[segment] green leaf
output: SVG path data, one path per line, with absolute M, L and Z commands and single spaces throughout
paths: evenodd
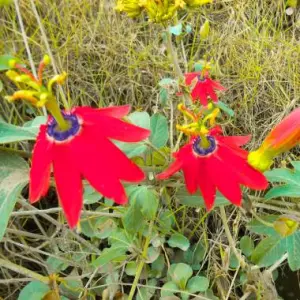
M 64 281 L 60 284 L 60 288 L 65 296 L 69 297 L 73 297 L 70 299 L 78 299 L 80 294 L 83 290 L 83 284 L 81 280 L 62 280 Z
M 181 290 L 185 290 L 186 289 L 186 285 L 188 281 L 192 276 L 193 275 L 193 271 L 191 267 L 188 265 L 183 263 L 179 263 L 177 264 L 172 264 L 168 272 L 168 278 L 172 278 L 171 279 Z
M 9 61 L 16 58 L 12 57 L 14 56 L 8 55 L 0 55 L 0 71 L 8 70 L 12 68 L 9 65 Z
M 137 267 L 137 262 L 135 261 L 131 261 L 127 263 L 125 269 L 125 273 L 129 276 L 135 276 L 137 269 L 138 265 Z
M 184 251 L 185 251 L 189 248 L 190 244 L 189 240 L 184 236 L 178 233 L 175 233 L 174 235 L 173 233 L 168 241 L 169 246 L 173 248 L 179 248 Z
M 90 184 L 86 184 L 84 187 L 83 200 L 84 198 L 84 204 L 93 204 L 99 202 L 99 201 L 103 196 L 89 185 Z
M 274 187 L 270 190 L 269 190 L 265 196 L 266 199 L 269 199 L 277 197 L 299 197 L 300 195 L 300 169 L 296 167 L 298 166 L 297 162 L 292 162 L 295 167 L 295 168 L 292 172 L 292 170 L 282 168 L 276 169 L 271 170 L 264 173 L 270 182 L 280 182 L 285 184 L 278 186 Z
M 47 258 L 46 263 L 48 267 L 50 273 L 58 273 L 65 270 L 69 265 L 62 260 L 59 259 L 55 257 L 48 257 L 48 260 Z
M 239 265 L 239 261 L 235 254 L 234 253 L 230 253 L 229 263 L 229 267 L 232 269 L 237 269 Z
M 117 226 L 115 222 L 112 218 L 104 216 L 98 216 L 100 217 L 93 218 L 89 218 L 80 222 L 80 225 L 82 233 L 88 237 L 93 238 L 91 237 L 96 237 L 100 239 L 104 239 L 109 237 L 110 236 L 112 232 Z M 99 209 L 96 210 L 99 211 Z
M 156 290 L 155 288 L 157 284 L 157 280 L 153 279 L 149 280 L 146 285 L 148 286 L 146 287 L 142 287 L 138 289 L 137 293 L 136 300 L 150 300 L 153 296 L 154 295 Z M 154 286 L 153 287 L 153 288 L 150 287 Z
M 148 113 L 146 112 L 134 112 L 130 114 L 129 114 L 127 118 L 131 121 L 134 125 L 139 126 L 143 128 L 150 129 L 150 117 Z
M 35 140 L 36 138 L 36 134 L 34 133 L 28 128 L 12 125 L 2 121 L 0 121 L 0 144 L 2 144 L 20 141 L 29 140 Z
M 187 192 L 185 188 L 181 188 L 183 189 L 178 190 L 176 196 L 182 205 L 185 205 L 191 207 L 201 208 L 205 208 L 205 203 L 203 198 L 201 194 L 191 195 Z M 230 205 L 230 202 L 222 195 L 218 192 L 217 191 L 216 195 L 214 207 L 224 206 L 226 205 Z
M 189 280 L 186 288 L 190 293 L 203 292 L 204 292 L 208 289 L 209 285 L 209 281 L 206 277 L 202 276 L 194 276 Z
M 235 115 L 234 111 L 230 108 L 223 102 L 219 100 L 216 104 L 218 107 L 228 115 L 231 117 L 233 117 Z
M 203 242 L 200 242 L 194 245 L 185 252 L 184 253 L 184 258 L 186 263 L 190 265 L 193 269 L 194 270 L 199 270 L 200 268 L 200 264 L 203 260 L 205 256 L 206 250 L 205 246 L 201 243 Z
M 166 283 L 162 286 L 161 293 L 161 297 L 175 296 L 174 295 L 174 293 L 179 292 L 179 290 L 176 284 L 177 283 L 175 283 L 171 281 L 170 281 Z
M 274 228 L 266 225 L 255 219 L 253 220 L 247 224 L 247 227 L 251 232 L 264 235 L 273 235 L 278 236 L 278 234 Z M 261 217 L 261 219 L 269 223 L 273 224 L 278 218 L 278 216 L 274 215 L 268 215 Z
M 162 106 L 165 106 L 167 102 L 169 94 L 168 96 L 168 90 L 165 88 L 160 88 L 159 94 L 159 98 Z
M 158 199 L 155 191 L 147 186 L 136 186 L 132 188 L 131 189 L 128 193 L 129 200 L 132 205 L 136 205 L 137 209 L 141 209 L 140 210 L 144 217 L 148 219 L 148 220 L 152 220 L 155 218 L 158 207 Z
M 142 232 L 145 225 L 144 222 L 144 218 L 139 206 L 134 204 L 133 204 L 126 210 L 125 214 L 123 214 L 122 220 L 125 228 L 127 232 L 133 233 Z
M 164 271 L 166 266 L 165 261 L 165 259 L 163 255 L 161 254 L 151 265 L 152 276 L 157 277 L 155 278 L 160 278 L 162 275 L 163 269 Z
M 150 121 L 151 131 L 150 142 L 157 148 L 161 148 L 165 146 L 167 142 L 169 137 L 168 124 L 166 117 L 158 113 L 157 113 L 152 116 L 151 117 Z
M 147 251 L 147 259 L 144 261 L 147 263 L 153 263 L 157 258 L 158 260 L 159 254 L 160 256 L 160 252 L 159 248 L 151 247 L 149 247 Z
M 252 253 L 254 249 L 254 243 L 250 236 L 243 236 L 240 241 L 240 248 L 243 254 L 247 257 L 251 256 Z
M 286 251 L 286 238 L 282 238 L 281 239 L 279 235 L 277 236 L 272 236 L 268 237 L 260 242 L 253 252 L 251 256 L 252 261 L 260 266 L 267 267 L 273 264 L 283 256 Z
M 41 300 L 47 293 L 51 291 L 50 287 L 47 285 L 41 282 L 37 281 L 33 281 L 29 283 L 21 290 L 21 291 L 18 297 L 18 300 L 29 300 L 27 299 L 34 300 Z
M 296 233 L 292 235 L 287 237 L 286 240 L 288 256 L 288 262 L 290 267 L 292 271 L 295 271 L 300 269 L 300 231 L 297 231 Z
M 134 243 L 134 239 L 132 235 L 125 231 L 125 230 L 117 228 L 117 229 L 114 230 L 109 237 L 109 243 L 113 246 L 111 247 L 116 247 L 125 248 L 126 250 L 130 250 L 130 249 Z
M 3 89 L 3 83 L 1 79 L 0 82 L 0 93 Z
M 147 147 L 143 142 L 137 143 L 128 143 L 116 141 L 114 141 L 114 144 L 121 150 L 130 158 L 131 158 L 142 155 L 147 149 Z
M 173 212 L 167 209 L 160 211 L 158 218 L 159 222 L 159 227 L 160 231 L 164 234 L 168 234 L 171 230 L 175 223 L 175 220 Z
M 28 166 L 25 160 L 18 156 L 8 153 L 0 151 L 0 217 L 0 240 L 3 238 L 9 219 L 11 213 L 20 194 L 22 190 L 28 182 L 29 178 L 28 175 L 29 171 Z
M 200 35 L 201 39 L 205 39 L 209 36 L 210 28 L 210 24 L 208 20 L 206 20 L 204 24 L 201 26 L 200 31 Z
M 174 26 L 169 27 L 169 32 L 174 35 L 177 36 L 179 36 L 182 32 L 182 23 L 180 23 Z
M 92 265 L 95 267 L 99 267 L 104 265 L 110 262 L 115 261 L 121 261 L 125 259 L 126 257 L 125 252 L 126 254 L 127 249 L 123 247 L 113 247 L 109 248 L 105 248 L 100 255 L 96 260 L 92 262 Z

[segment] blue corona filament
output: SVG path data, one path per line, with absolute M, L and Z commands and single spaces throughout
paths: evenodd
M 47 134 L 55 140 L 58 141 L 64 141 L 76 135 L 80 129 L 81 126 L 78 119 L 76 115 L 72 114 L 67 114 L 63 112 L 63 116 L 65 120 L 69 123 L 70 127 L 70 128 L 64 131 L 60 130 L 57 123 L 55 119 L 53 117 L 48 123 L 47 130 Z
M 210 154 L 214 152 L 217 146 L 216 142 L 214 137 L 210 136 L 208 136 L 206 137 L 210 144 L 211 145 L 207 148 L 205 148 L 201 147 L 201 137 L 197 137 L 193 142 L 192 146 L 194 153 L 200 156 L 205 156 Z

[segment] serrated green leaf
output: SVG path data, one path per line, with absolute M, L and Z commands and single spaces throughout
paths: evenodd
M 283 256 L 287 249 L 286 240 L 286 238 L 282 238 L 281 239 L 279 235 L 277 236 L 272 236 L 268 237 L 260 242 L 254 250 L 251 256 L 252 261 L 260 266 L 267 267 L 273 264 Z
M 177 264 L 172 264 L 169 270 L 168 271 L 168 278 L 170 278 L 181 290 L 185 290 L 186 289 L 186 285 L 188 281 L 192 276 L 193 275 L 193 271 L 191 267 L 188 265 L 183 263 L 179 263 Z
M 186 288 L 190 293 L 203 292 L 204 292 L 208 289 L 209 285 L 209 281 L 206 277 L 202 276 L 194 276 L 189 280 Z
M 270 190 L 269 190 L 265 196 L 266 199 L 270 199 L 276 197 L 299 197 L 300 195 L 300 170 L 299 170 L 297 162 L 292 162 L 295 166 L 295 168 L 292 172 L 292 170 L 282 168 L 276 169 L 271 170 L 264 173 L 268 180 L 272 182 L 278 182 L 285 183 L 285 184 L 278 186 L 274 187 Z
M 180 23 L 174 26 L 169 27 L 169 32 L 174 35 L 177 36 L 179 36 L 182 32 L 182 23 Z
M 264 235 L 272 235 L 279 236 L 279 235 L 274 228 L 266 225 L 255 219 L 254 219 L 247 224 L 247 227 L 251 232 Z M 268 216 L 263 216 L 260 218 L 268 223 L 269 223 L 273 224 L 278 218 L 278 216 L 274 215 L 266 215 Z
M 174 235 L 173 233 L 168 241 L 169 246 L 173 248 L 179 248 L 184 251 L 185 251 L 189 248 L 190 244 L 189 240 L 184 236 L 182 234 L 176 233 Z
M 8 153 L 0 151 L 0 217 L 0 240 L 3 238 L 9 219 L 11 213 L 20 194 L 22 190 L 28 182 L 29 178 L 29 169 L 27 164 L 25 160 L 18 156 Z
M 18 300 L 29 300 L 27 299 L 34 300 L 41 300 L 47 293 L 51 291 L 50 287 L 48 285 L 38 281 L 33 281 L 29 283 L 21 290 L 21 291 L 18 297 Z
M 252 253 L 254 249 L 254 243 L 250 236 L 243 236 L 240 241 L 240 248 L 243 254 L 247 257 L 251 256 Z
M 150 122 L 151 132 L 150 141 L 157 149 L 161 148 L 165 146 L 167 142 L 169 137 L 168 122 L 165 116 L 162 115 L 158 113 L 157 113 L 152 116 L 151 117 Z
M 286 238 L 288 257 L 288 262 L 290 267 L 292 271 L 295 271 L 300 269 L 300 231 L 297 231 L 296 233 Z

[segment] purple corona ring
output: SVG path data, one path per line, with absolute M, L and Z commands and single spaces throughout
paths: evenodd
M 195 154 L 200 156 L 204 156 L 209 155 L 215 151 L 217 146 L 217 144 L 215 138 L 211 136 L 208 136 L 206 137 L 210 144 L 211 145 L 207 148 L 205 148 L 201 147 L 201 137 L 198 137 L 194 139 L 192 147 Z
M 70 126 L 70 128 L 64 131 L 59 130 L 57 122 L 53 117 L 50 117 L 50 120 L 48 121 L 47 132 L 48 136 L 55 140 L 55 141 L 62 142 L 68 140 L 77 134 L 80 130 L 81 126 L 80 122 L 78 118 L 75 114 L 71 114 L 63 113 L 63 116 Z

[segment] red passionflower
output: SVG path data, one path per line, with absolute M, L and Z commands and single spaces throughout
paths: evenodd
M 130 106 L 121 106 L 98 109 L 87 107 L 77 107 L 69 112 L 63 112 L 63 117 L 71 127 L 65 131 L 59 131 L 56 121 L 53 117 L 49 117 L 47 124 L 41 126 L 34 149 L 30 174 L 30 200 L 33 204 L 48 192 L 51 168 L 52 164 L 58 195 L 70 227 L 76 226 L 80 216 L 80 212 L 83 204 L 82 193 L 82 179 L 86 178 L 92 186 L 104 196 L 112 199 L 119 204 L 127 203 L 127 197 L 121 181 L 138 182 L 144 179 L 144 172 L 137 166 L 120 150 L 113 143 L 110 139 L 128 142 L 137 142 L 149 137 L 150 131 L 120 120 L 130 111 Z
M 217 188 L 229 201 L 238 206 L 241 204 L 242 196 L 240 184 L 256 190 L 267 189 L 268 183 L 264 175 L 249 165 L 247 161 L 248 151 L 239 148 L 250 140 L 250 136 L 223 136 L 218 128 L 214 128 L 205 136 L 209 143 L 209 147 L 205 148 L 201 146 L 201 136 L 196 136 L 192 137 L 189 143 L 182 147 L 179 151 L 174 154 L 175 160 L 168 169 L 158 175 L 158 179 L 167 179 L 182 168 L 184 174 L 186 187 L 189 193 L 194 194 L 199 188 L 204 199 L 207 210 L 209 210 L 213 207 Z
M 193 73 L 189 73 L 185 74 L 185 84 L 189 86 L 194 84 L 191 94 L 191 96 L 194 102 L 198 100 L 202 105 L 207 106 L 208 102 L 208 97 L 210 97 L 214 103 L 218 101 L 218 97 L 214 90 L 218 90 L 223 91 L 227 89 L 221 85 L 218 81 L 215 81 L 210 78 L 209 78 L 208 74 L 202 75 L 202 72 L 191 72 Z

